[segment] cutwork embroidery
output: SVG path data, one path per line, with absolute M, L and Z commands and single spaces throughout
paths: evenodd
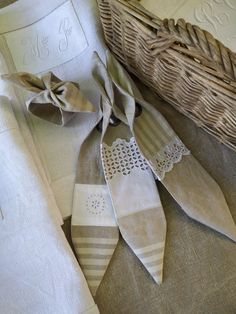
M 175 138 L 152 158 L 147 162 L 141 154 L 134 138 L 132 137 L 129 142 L 123 139 L 118 139 L 109 146 L 104 143 L 102 145 L 102 159 L 104 167 L 104 171 L 106 179 L 110 180 L 118 173 L 124 175 L 128 175 L 135 167 L 144 171 L 148 169 L 148 163 L 149 163 L 158 180 L 163 180 L 165 176 L 165 173 L 171 171 L 173 168 L 174 164 L 180 162 L 183 155 L 189 155 L 190 152 L 178 137 Z
M 102 146 L 102 158 L 104 167 L 104 171 L 106 179 L 110 180 L 118 173 L 124 175 L 128 175 L 135 168 L 137 168 L 144 171 L 148 169 L 148 165 L 147 163 L 140 153 L 137 145 L 134 138 L 132 137 L 129 142 L 123 139 L 118 139 L 109 146 L 103 143 Z
M 106 202 L 102 194 L 93 194 L 89 195 L 86 201 L 86 207 L 87 211 L 91 213 L 91 214 L 98 215 L 102 213 L 105 210 Z

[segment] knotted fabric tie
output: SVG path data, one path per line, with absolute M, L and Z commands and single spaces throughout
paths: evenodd
M 80 150 L 74 194 L 72 217 L 72 238 L 78 258 L 92 292 L 95 296 L 98 287 L 108 266 L 118 241 L 118 227 L 124 239 L 156 282 L 161 284 L 166 232 L 166 221 L 159 195 L 155 182 L 154 177 L 160 180 L 173 197 L 190 217 L 220 232 L 235 241 L 236 237 L 236 228 L 223 194 L 219 186 L 191 154 L 161 114 L 150 104 L 143 99 L 141 94 L 128 74 L 108 50 L 107 55 L 107 65 L 105 66 L 97 54 L 93 55 L 93 77 L 96 82 L 101 95 L 101 100 L 99 108 L 99 116 L 92 131 L 88 129 L 88 135 Z M 60 92 L 56 92 L 57 102 L 52 95 L 50 89 L 42 89 L 46 85 L 45 80 L 34 77 L 35 80 L 21 79 L 22 74 L 7 75 L 7 79 L 36 92 L 41 91 L 27 103 L 29 110 L 38 116 L 55 123 L 59 122 L 49 113 L 42 113 L 39 107 L 48 106 L 55 106 L 60 109 L 60 114 L 82 111 L 92 111 L 92 105 L 81 96 L 81 92 L 65 94 L 70 96 L 61 104 Z M 77 85 L 72 82 L 72 91 Z M 29 109 L 33 102 L 34 111 Z M 60 81 L 58 88 L 64 84 Z M 24 74 L 26 78 L 32 75 Z M 52 78 L 54 74 L 47 74 Z
M 91 112 L 95 111 L 94 107 L 84 96 L 80 90 L 79 85 L 76 83 L 68 81 L 62 81 L 51 72 L 45 74 L 40 78 L 30 73 L 20 72 L 22 73 L 8 74 L 1 76 L 5 80 L 10 81 L 20 86 L 30 92 L 36 93 L 36 95 L 32 96 L 26 103 L 28 111 L 40 118 L 56 124 L 64 126 L 74 115 L 77 112 Z

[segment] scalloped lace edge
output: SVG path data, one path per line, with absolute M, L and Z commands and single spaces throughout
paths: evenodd
M 149 161 L 150 166 L 155 174 L 158 180 L 160 180 L 160 181 L 164 179 L 166 173 L 171 171 L 173 169 L 174 165 L 175 164 L 181 161 L 183 156 L 185 155 L 189 155 L 191 152 L 186 147 L 181 140 L 177 137 L 176 137 L 152 158 Z
M 140 152 L 135 140 L 133 136 L 128 140 L 119 138 L 114 141 L 110 146 L 105 143 L 101 144 L 101 150 L 104 172 L 106 180 L 110 180 L 117 174 L 128 175 L 133 169 L 137 168 L 143 171 L 147 170 L 150 166 L 156 177 L 160 181 L 164 179 L 166 173 L 172 170 L 175 164 L 181 161 L 184 155 L 189 155 L 190 152 L 183 143 L 178 137 L 173 138 L 173 140 L 165 146 L 149 160 L 145 159 Z

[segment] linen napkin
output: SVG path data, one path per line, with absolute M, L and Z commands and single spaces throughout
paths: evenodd
M 25 103 L 26 104 L 28 111 L 40 118 L 63 126 L 73 117 L 75 112 L 93 112 L 95 111 L 94 107 L 84 96 L 80 90 L 79 84 L 72 82 L 63 82 L 51 72 L 45 73 L 40 79 L 36 75 L 24 72 L 9 74 L 2 75 L 2 78 L 7 81 L 8 79 L 19 86 L 30 92 L 37 93 Z
M 127 124 L 127 120 L 124 112 L 115 103 L 123 105 L 122 98 L 115 99 L 115 95 L 113 85 L 105 66 L 99 57 L 95 53 L 94 58 L 93 76 L 97 83 L 102 95 L 101 103 L 103 114 L 102 137 L 101 152 L 106 181 L 109 189 L 119 228 L 124 239 L 143 264 L 157 284 L 162 282 L 162 275 L 166 230 L 166 222 L 158 191 L 151 170 L 140 152 L 133 137 L 130 129 Z M 129 109 L 135 116 L 135 105 Z M 113 110 L 115 117 L 111 117 Z M 119 116 L 119 121 L 116 116 Z
M 224 234 L 235 241 L 236 237 L 236 228 L 223 194 L 219 186 L 202 167 L 178 137 L 164 118 L 152 105 L 145 101 L 128 74 L 113 56 L 108 51 L 107 56 L 107 69 L 96 53 L 93 59 L 93 75 L 101 95 L 101 107 L 102 121 L 99 125 L 102 132 L 101 141 L 102 164 L 119 228 L 124 238 L 157 282 L 162 282 L 162 269 L 165 241 L 166 223 L 163 211 L 151 171 L 165 186 L 187 214 L 194 219 Z M 83 172 L 88 171 L 88 167 L 84 166 Z M 12 80 L 10 75 L 7 80 Z M 100 277 L 96 284 L 99 284 Z M 94 177 L 92 182 L 96 182 Z
M 95 295 L 104 275 L 119 240 L 119 232 L 107 186 L 105 180 L 101 160 L 100 150 L 101 134 L 96 128 L 92 130 L 83 143 L 80 150 L 78 162 L 72 212 L 72 221 L 71 232 L 74 249 L 91 291 L 93 295 Z
M 126 114 L 134 136 L 142 154 L 145 158 L 153 172 L 183 209 L 190 217 L 210 227 L 236 241 L 236 227 L 221 189 L 215 181 L 192 155 L 175 133 L 163 116 L 150 104 L 144 100 L 129 75 L 113 56 L 108 51 L 107 62 L 108 70 L 113 82 L 120 94 L 125 108 L 129 108 L 133 105 L 134 107 L 135 100 L 142 105 L 142 115 L 134 120 L 130 114 L 128 109 Z
M 37 313 L 46 314 L 50 313 L 69 314 L 87 313 L 92 314 L 99 313 L 91 295 L 84 277 L 77 263 L 61 228 L 61 222 L 58 218 L 54 199 L 41 177 L 35 165 L 31 155 L 21 134 L 9 101 L 6 97 L 0 96 L 0 209 L 0 294 L 0 313 L 9 313 L 26 314 Z

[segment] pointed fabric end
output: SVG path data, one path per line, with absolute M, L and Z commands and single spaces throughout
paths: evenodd
M 134 250 L 135 253 L 147 270 L 157 284 L 161 284 L 163 279 L 163 268 L 164 254 L 165 242 L 160 242 L 155 244 L 147 246 L 143 248 Z
M 220 232 L 218 226 L 216 226 L 213 228 L 219 232 L 224 234 L 234 242 L 236 242 L 236 226 L 234 222 L 233 221 L 233 217 L 232 220 L 231 227 L 229 227 L 229 222 L 228 225 L 227 230 L 220 229 Z
M 157 273 L 152 275 L 153 278 L 156 284 L 161 285 L 163 281 L 163 273 L 162 269 L 159 273 L 158 271 Z
M 99 286 L 101 284 L 99 283 L 98 285 L 94 286 L 89 286 L 90 291 L 93 297 L 95 297 Z
M 211 228 L 225 235 L 236 242 L 236 226 L 229 209 L 222 191 L 216 182 L 198 162 L 191 154 L 183 157 L 181 162 L 176 164 L 170 172 L 166 173 L 165 177 L 162 182 L 166 188 L 183 209 L 190 217 Z
M 23 88 L 28 91 L 38 93 L 42 91 L 45 87 L 44 83 L 41 78 L 40 78 L 33 74 L 25 72 L 17 72 L 19 73 L 5 74 L 1 75 L 1 79 L 5 81 L 10 82 L 22 87 Z
M 73 225 L 72 228 L 72 241 L 74 246 L 75 252 L 89 287 L 93 296 L 95 296 L 98 289 L 109 264 L 113 254 L 116 248 L 119 238 L 119 232 L 117 227 L 113 227 L 83 226 L 77 226 Z

